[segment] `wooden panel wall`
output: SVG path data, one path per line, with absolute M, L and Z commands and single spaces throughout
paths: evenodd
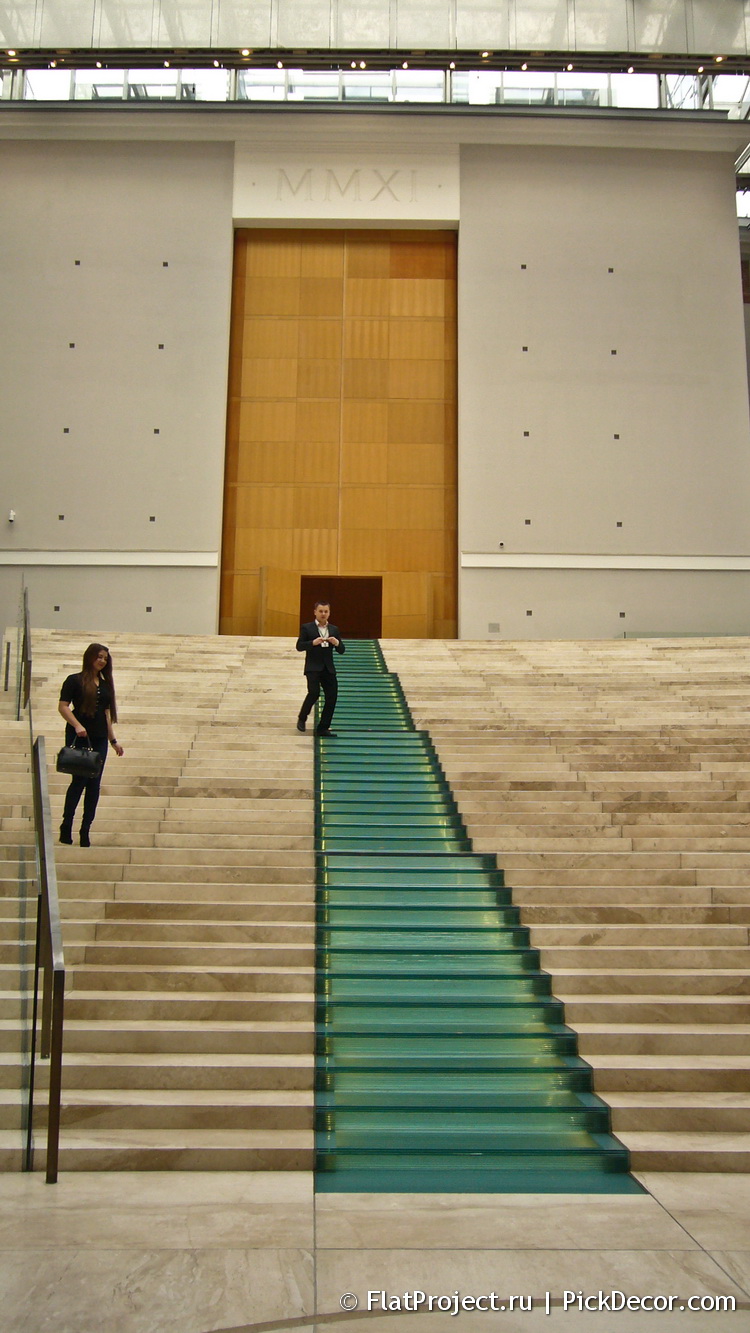
M 456 633 L 456 234 L 444 232 L 241 230 L 236 233 L 222 570 L 221 633 L 286 633 L 298 610 L 292 591 L 300 574 L 380 574 L 383 578 L 383 635 L 393 637 L 453 637 Z

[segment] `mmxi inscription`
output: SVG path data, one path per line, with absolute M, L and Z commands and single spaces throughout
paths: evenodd
M 324 202 L 347 198 L 354 202 L 372 203 L 381 198 L 403 203 L 417 202 L 417 171 L 397 169 L 385 173 L 373 168 L 355 168 L 348 174 L 331 169 L 307 168 L 296 178 L 284 169 L 277 170 L 276 200 L 293 197 L 306 201 L 318 200 Z

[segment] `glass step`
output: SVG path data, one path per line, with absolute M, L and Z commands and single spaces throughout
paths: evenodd
M 431 1125 L 408 1127 L 402 1123 L 392 1128 L 388 1125 L 379 1128 L 366 1120 L 361 1124 L 345 1113 L 336 1113 L 336 1131 L 319 1130 L 316 1134 L 316 1151 L 320 1154 L 346 1151 L 420 1154 L 424 1152 L 449 1153 L 461 1156 L 471 1153 L 489 1154 L 504 1153 L 567 1153 L 598 1154 L 603 1150 L 594 1137 L 599 1125 L 594 1122 L 593 1129 L 570 1122 L 564 1112 L 548 1118 L 548 1123 L 514 1127 L 485 1122 L 484 1118 L 467 1116 L 464 1123 L 454 1127 Z M 598 1131 L 600 1136 L 607 1135 L 606 1123 Z
M 446 977 L 439 989 L 432 978 L 368 978 L 331 976 L 323 978 L 319 999 L 319 1003 L 380 1003 L 385 1000 L 394 1003 L 427 1003 L 439 1007 L 446 1003 L 508 1002 L 518 1004 L 546 1002 L 559 1003 L 551 998 L 549 978 L 520 973 L 506 978 L 496 976 L 473 979 Z
M 366 1167 L 339 1159 L 337 1154 L 336 1160 L 324 1169 L 317 1168 L 315 1176 L 315 1191 L 321 1193 L 449 1193 L 520 1194 L 643 1195 L 645 1191 L 627 1172 L 626 1164 L 611 1169 L 590 1165 L 567 1170 L 564 1161 L 549 1165 L 540 1163 L 509 1166 L 508 1161 L 501 1168 L 485 1163 L 478 1171 L 475 1165 L 465 1169 L 454 1164 L 433 1163 L 429 1166 L 414 1166 L 411 1161 L 395 1165 L 382 1162 Z
M 419 928 L 434 930 L 471 929 L 491 930 L 497 928 L 498 923 L 507 929 L 520 928 L 517 908 L 500 909 L 496 905 L 485 911 L 479 910 L 474 906 L 467 906 L 462 909 L 450 909 L 444 903 L 433 908 L 405 906 L 399 908 L 387 907 L 380 909 L 372 907 L 346 907 L 336 904 L 329 904 L 320 909 L 320 919 L 333 928 L 361 928 L 377 926 L 401 930 Z
M 402 838 L 367 833 L 354 836 L 346 836 L 336 831 L 324 833 L 319 840 L 320 850 L 327 852 L 331 851 L 342 852 L 359 850 L 370 853 L 397 853 L 408 850 L 429 852 L 439 849 L 455 853 L 472 850 L 471 844 L 467 838 L 457 838 L 451 831 L 435 830 L 429 838 L 421 834 L 413 834 L 410 838 L 405 832 Z
M 421 909 L 444 908 L 448 905 L 455 909 L 462 907 L 481 909 L 490 911 L 510 907 L 511 903 L 510 889 L 501 888 L 456 889 L 451 886 L 439 888 L 408 890 L 401 888 L 391 889 L 378 884 L 377 888 L 367 887 L 338 887 L 328 886 L 320 890 L 320 905 L 335 907 L 371 907 L 376 904 L 396 909 L 404 908 L 411 911 L 413 904 L 418 904 Z
M 338 970 L 354 975 L 430 977 L 438 987 L 445 975 L 475 978 L 496 975 L 509 976 L 514 970 L 523 975 L 538 967 L 538 951 L 530 949 L 525 951 L 514 949 L 500 951 L 476 952 L 459 951 L 437 955 L 432 950 L 424 953 L 389 952 L 382 948 L 376 955 L 351 949 L 318 946 L 318 961 L 322 971 L 330 971 L 332 962 Z
M 438 1147 L 432 1154 L 424 1147 L 416 1151 L 407 1148 L 409 1156 L 408 1166 L 413 1170 L 437 1165 L 438 1160 L 446 1172 L 460 1168 L 478 1173 L 489 1167 L 498 1170 L 506 1166 L 521 1170 L 537 1170 L 543 1167 L 569 1171 L 590 1169 L 593 1164 L 608 1158 L 607 1170 L 627 1170 L 627 1150 L 613 1138 L 609 1144 L 596 1141 L 596 1137 L 606 1140 L 608 1136 L 593 1136 L 589 1143 L 563 1146 L 558 1150 L 542 1144 L 536 1150 L 530 1146 L 484 1151 L 455 1152 L 448 1155 Z M 337 1169 L 348 1162 L 361 1167 L 387 1166 L 389 1158 L 393 1167 L 404 1154 L 397 1149 L 390 1151 L 385 1146 L 374 1152 L 364 1146 L 359 1152 L 351 1147 L 336 1153 L 336 1165 L 331 1161 L 329 1169 Z M 318 1170 L 324 1165 L 328 1154 L 322 1154 L 318 1160 Z
M 521 1057 L 553 1059 L 576 1053 L 576 1033 L 549 1029 L 543 1032 L 510 1031 L 487 1034 L 450 1033 L 446 1034 L 430 1033 L 428 1038 L 423 1032 L 377 1034 L 329 1032 L 319 1038 L 318 1053 L 341 1063 L 384 1061 L 390 1065 L 408 1063 L 415 1068 L 455 1066 L 470 1068 L 474 1064 L 508 1058 L 516 1061 Z
M 418 1104 L 443 1105 L 477 1103 L 482 1099 L 493 1105 L 506 1099 L 519 1098 L 523 1101 L 543 1097 L 548 1105 L 556 1099 L 592 1095 L 593 1071 L 584 1061 L 575 1056 L 552 1064 L 541 1061 L 534 1064 L 506 1062 L 501 1068 L 434 1070 L 371 1068 L 335 1068 L 320 1060 L 317 1071 L 317 1085 L 326 1098 L 353 1097 L 362 1100 L 365 1096 L 372 1105 L 377 1097 L 387 1104 Z

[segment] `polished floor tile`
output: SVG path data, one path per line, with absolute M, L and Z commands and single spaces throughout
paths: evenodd
M 695 1249 L 699 1244 L 649 1195 L 620 1197 L 524 1195 L 396 1195 L 340 1194 L 316 1196 L 316 1240 L 318 1248 L 385 1249 L 445 1248 L 450 1249 L 601 1249 L 604 1236 L 608 1249 Z
M 646 1173 L 638 1173 L 638 1178 L 660 1205 L 672 1215 L 699 1244 L 707 1249 L 750 1250 L 750 1178 L 747 1174 L 719 1173 Z
M 267 1333 L 386 1333 L 426 1328 L 431 1333 L 485 1333 L 494 1327 L 517 1333 L 750 1333 L 750 1245 L 742 1241 L 750 1216 L 750 1182 L 747 1177 L 655 1174 L 642 1179 L 652 1193 L 639 1197 L 436 1195 L 313 1195 L 310 1173 L 135 1173 L 66 1173 L 50 1188 L 39 1174 L 0 1176 L 0 1291 L 3 1303 L 2 1333 Z M 367 1311 L 367 1293 L 382 1291 L 400 1299 L 413 1290 L 448 1299 L 496 1294 L 498 1305 L 513 1294 L 515 1308 L 493 1313 L 464 1308 L 458 1315 L 393 1308 L 383 1314 L 378 1296 Z M 673 1311 L 577 1309 L 578 1292 L 597 1302 L 599 1291 L 632 1297 L 674 1296 Z M 737 1310 L 694 1312 L 679 1308 L 690 1296 L 734 1299 Z M 342 1307 L 341 1296 L 359 1301 L 357 1310 Z

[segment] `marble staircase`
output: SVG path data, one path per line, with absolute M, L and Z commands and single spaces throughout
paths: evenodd
M 750 1170 L 750 748 L 748 640 L 726 640 L 553 643 L 383 642 L 387 664 L 400 675 L 416 724 L 428 728 L 477 852 L 495 853 L 565 1009 L 566 1020 L 579 1034 L 579 1050 L 595 1070 L 595 1090 L 612 1106 L 614 1131 L 629 1148 L 635 1170 Z
M 303 684 L 298 657 L 280 640 L 110 635 L 120 713 L 117 729 L 126 756 L 109 755 L 90 849 L 56 846 L 67 978 L 60 1169 L 305 1169 L 312 1165 L 314 961 L 314 910 L 312 745 L 293 728 Z M 83 637 L 51 632 L 34 634 L 34 705 L 36 730 L 46 733 L 51 768 L 62 737 L 56 701 L 63 676 L 80 668 Z M 58 824 L 67 779 L 50 772 L 53 817 Z M 15 835 L 11 815 L 3 816 L 0 837 Z M 8 1046 L 19 1036 L 5 1024 Z

